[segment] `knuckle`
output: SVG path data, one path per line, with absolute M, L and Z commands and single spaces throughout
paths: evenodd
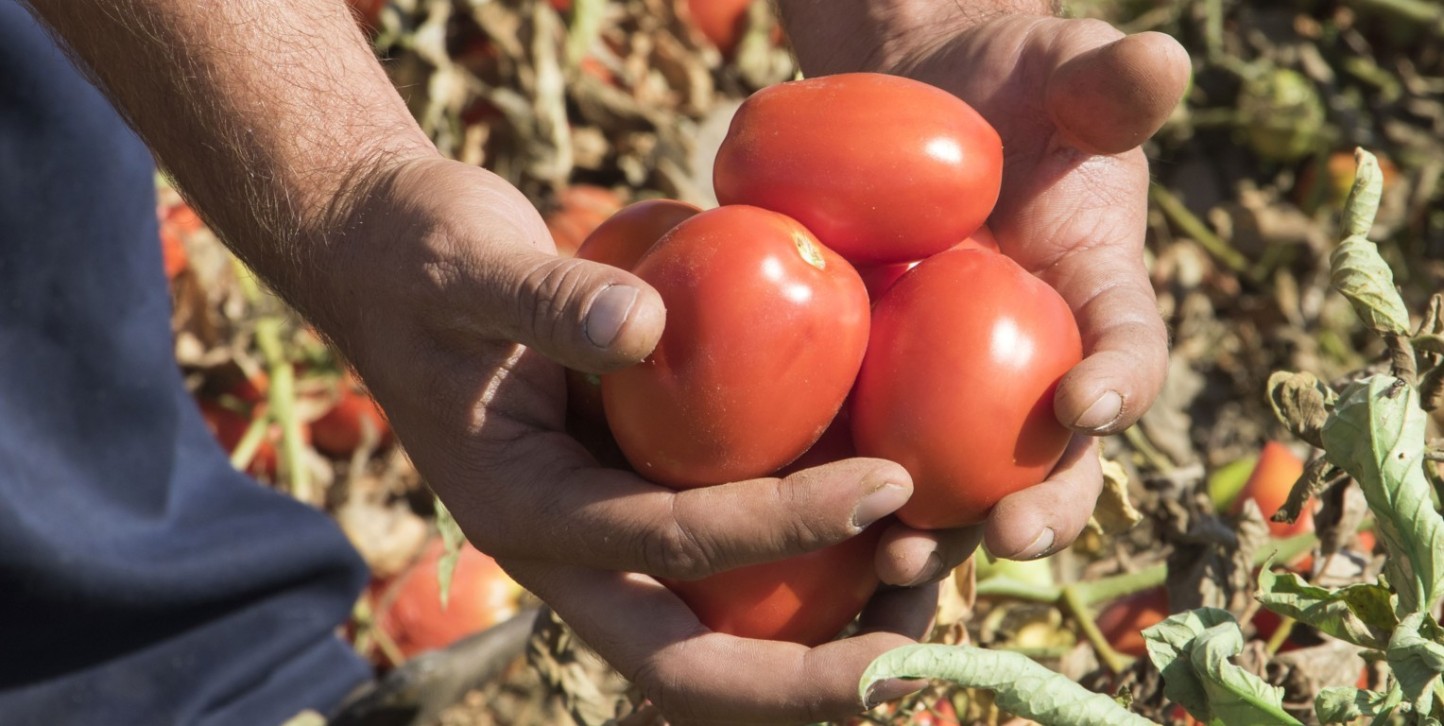
M 688 524 L 681 496 L 674 496 L 663 522 L 642 539 L 643 562 L 651 569 L 650 574 L 672 579 L 685 580 L 698 579 L 717 571 L 718 558 Z
M 539 262 L 524 274 L 521 280 L 522 294 L 515 297 L 521 309 L 517 311 L 517 319 L 534 340 L 555 343 L 566 343 L 563 339 L 579 329 L 581 301 L 577 299 L 587 288 L 586 267 L 573 260 L 547 259 Z

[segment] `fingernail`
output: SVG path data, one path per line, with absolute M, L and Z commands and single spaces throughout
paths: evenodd
M 931 581 L 941 576 L 944 567 L 942 557 L 936 552 L 930 553 L 921 573 L 905 586 L 911 587 L 918 586 Z
M 880 681 L 872 685 L 868 690 L 863 701 L 864 710 L 869 710 L 885 702 L 897 699 L 919 690 L 926 685 L 926 681 L 919 679 L 910 679 L 894 678 Z
M 593 300 L 584 322 L 585 333 L 589 341 L 595 346 L 604 348 L 610 345 L 618 335 L 638 297 L 638 289 L 625 285 L 612 285 L 600 292 Z
M 858 504 L 853 515 L 853 526 L 859 530 L 867 527 L 901 507 L 908 499 L 911 493 L 909 489 L 897 484 L 886 482 L 864 497 Z
M 1108 391 L 1097 399 L 1088 409 L 1075 420 L 1074 427 L 1080 429 L 1093 431 L 1102 429 L 1112 424 L 1121 415 L 1122 403 L 1122 397 L 1116 391 Z
M 1028 560 L 1040 558 L 1048 554 L 1055 541 L 1055 532 L 1050 528 L 1045 528 L 1033 541 L 1033 542 L 1010 559 L 1019 560 Z

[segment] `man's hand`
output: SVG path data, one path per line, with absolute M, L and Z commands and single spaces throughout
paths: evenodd
M 929 0 L 781 0 L 780 4 L 804 72 L 811 75 L 864 70 L 902 74 L 951 91 L 975 107 L 1001 133 L 1005 154 L 1003 188 L 989 223 L 1005 253 L 1055 287 L 1071 305 L 1083 336 L 1086 358 L 1063 379 L 1054 401 L 1057 418 L 1082 435 L 1119 432 L 1141 417 L 1161 389 L 1167 363 L 1167 336 L 1142 259 L 1147 207 L 1148 167 L 1140 145 L 1161 125 L 1182 96 L 1190 71 L 1188 55 L 1171 37 L 1151 32 L 1127 37 L 1104 22 L 1051 18 L 1051 3 L 1022 0 L 979 2 L 933 2 Z M 1047 482 L 1001 500 L 984 525 L 986 547 L 997 556 L 1024 559 L 1047 555 L 1071 543 L 1086 523 L 1101 486 L 1101 473 L 1089 438 L 1080 435 Z M 887 536 L 895 549 L 911 548 L 910 563 L 923 551 L 954 552 L 957 533 L 935 534 L 898 527 Z M 907 582 L 921 573 L 901 570 L 884 575 L 889 582 Z
M 628 272 L 584 261 L 559 259 L 538 214 L 520 193 L 490 172 L 441 158 L 420 131 L 377 63 L 342 0 L 189 3 L 172 0 L 115 0 L 103 9 L 69 0 L 31 0 L 32 9 L 64 40 L 122 110 L 221 238 L 347 354 L 381 403 L 417 467 L 454 513 L 473 544 L 498 558 L 670 714 L 692 719 L 817 720 L 859 710 L 856 682 L 868 661 L 925 631 L 936 599 L 929 589 L 885 593 L 870 607 L 864 635 L 817 649 L 708 634 L 684 604 L 648 577 L 619 571 L 685 578 L 813 550 L 846 538 L 901 506 L 912 491 L 907 472 L 890 462 L 855 458 L 796 474 L 675 493 L 626 472 L 602 468 L 564 431 L 565 397 L 561 364 L 599 373 L 637 362 L 657 343 L 666 315 L 656 291 Z M 918 686 L 893 683 L 876 697 L 894 698 Z

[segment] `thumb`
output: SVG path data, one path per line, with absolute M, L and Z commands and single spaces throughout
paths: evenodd
M 1119 38 L 1100 44 L 1097 33 L 1073 24 L 1071 37 L 1060 38 L 1059 64 L 1049 78 L 1046 91 L 1046 107 L 1054 123 L 1073 145 L 1089 154 L 1118 154 L 1139 146 L 1162 126 L 1185 92 L 1192 67 L 1186 50 L 1168 35 L 1152 31 Z
M 656 290 L 631 273 L 613 266 L 577 259 L 561 258 L 531 249 L 513 248 L 491 262 L 486 286 L 492 293 L 490 322 L 497 334 L 533 349 L 567 367 L 586 372 L 603 373 L 633 364 L 648 356 L 660 338 L 665 320 L 665 306 Z

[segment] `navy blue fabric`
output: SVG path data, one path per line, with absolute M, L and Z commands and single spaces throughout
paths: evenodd
M 15 0 L 0 0 L 0 724 L 276 724 L 306 708 L 331 710 L 368 672 L 335 632 L 365 582 L 365 566 L 330 519 L 233 471 L 205 427 L 173 361 L 167 293 L 157 239 L 152 159 L 141 143 Z

